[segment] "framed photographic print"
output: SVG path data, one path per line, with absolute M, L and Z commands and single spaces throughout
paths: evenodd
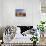
M 22 17 L 26 16 L 26 13 L 24 9 L 16 9 L 16 14 L 14 15 L 18 17 Z

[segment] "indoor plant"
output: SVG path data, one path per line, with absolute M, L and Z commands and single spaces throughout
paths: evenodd
M 38 40 L 37 36 L 33 36 L 31 40 L 32 42 L 33 40 L 33 46 L 36 46 L 36 44 Z
M 44 21 L 40 21 L 40 24 L 39 25 L 37 25 L 37 29 L 40 30 L 40 33 L 42 34 L 42 37 L 44 37 L 44 27 L 46 27 L 44 26 L 45 25 L 45 22 Z M 41 35 L 40 36 L 41 36 Z

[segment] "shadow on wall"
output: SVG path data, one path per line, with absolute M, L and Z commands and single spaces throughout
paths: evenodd
M 33 26 L 16 26 L 19 27 L 21 30 L 21 34 L 26 31 L 33 28 Z
M 4 26 L 0 27 L 0 40 L 3 40 L 3 34 L 6 30 L 7 27 L 11 27 L 10 28 L 12 31 L 13 29 L 15 33 L 15 28 L 16 30 L 15 26 L 11 26 L 7 25 L 8 26 L 3 27 Z M 9 28 L 7 29 L 8 31 Z

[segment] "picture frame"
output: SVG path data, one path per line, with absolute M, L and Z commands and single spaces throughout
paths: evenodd
M 16 9 L 16 11 L 15 16 L 20 17 L 25 17 L 26 15 L 26 13 L 24 9 Z

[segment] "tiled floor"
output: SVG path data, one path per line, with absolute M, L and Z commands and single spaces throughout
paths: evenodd
M 40 41 L 38 46 L 40 45 L 41 46 L 46 46 L 46 37 L 42 37 L 41 36 Z M 29 44 L 27 45 L 27 44 L 23 46 L 31 46 Z M 22 46 L 24 45 L 19 45 Z M 17 44 L 16 46 L 18 46 Z M 13 46 L 14 46 L 14 45 L 13 44 Z
M 2 44 L 2 46 L 33 46 L 33 44 L 28 44 L 30 43 L 26 44 L 21 44 L 15 43 L 17 44 L 13 43 L 5 43 L 7 44 Z

